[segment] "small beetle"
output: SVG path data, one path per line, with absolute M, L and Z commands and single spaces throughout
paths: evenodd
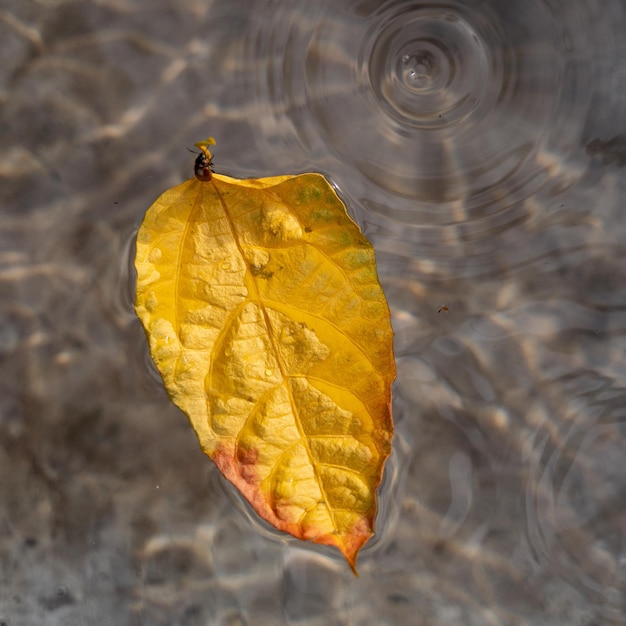
M 195 161 L 194 172 L 197 179 L 204 182 L 210 181 L 212 177 L 213 167 L 212 159 L 205 152 L 201 152 L 197 157 Z
M 194 143 L 201 151 L 196 158 L 194 168 L 195 177 L 202 182 L 206 182 L 211 180 L 213 171 L 214 171 L 212 160 L 212 156 L 208 148 L 208 145 L 215 145 L 215 141 L 211 136 L 209 138 L 203 141 Z

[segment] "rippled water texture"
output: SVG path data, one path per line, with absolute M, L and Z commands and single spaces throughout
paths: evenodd
M 0 483 L 0 623 L 12 626 L 36 624 L 228 625 L 245 624 L 593 626 L 626 624 L 626 219 L 626 4 L 617 0 L 540 0 L 419 2 L 363 0 L 149 0 L 5 0 L 0 3 Z M 192 175 L 194 156 L 185 149 L 210 134 L 216 137 L 216 170 L 239 177 L 320 171 L 329 176 L 376 247 L 381 277 L 392 309 L 398 367 L 393 409 L 398 432 L 381 492 L 377 534 L 360 556 L 358 580 L 334 552 L 289 540 L 258 522 L 200 450 L 184 417 L 169 403 L 147 356 L 145 338 L 132 312 L 134 232 L 146 209 L 162 190 Z

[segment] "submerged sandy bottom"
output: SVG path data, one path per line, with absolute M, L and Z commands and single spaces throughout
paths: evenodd
M 512 37 L 516 45 L 518 99 L 508 101 L 490 88 L 512 64 L 460 65 L 458 69 L 485 81 L 472 107 L 451 109 L 450 124 L 417 115 L 437 54 L 414 56 L 392 45 L 402 31 L 395 3 L 215 2 L 54 2 L 15 0 L 0 12 L 0 433 L 0 625 L 103 625 L 370 624 L 582 626 L 626 624 L 626 425 L 626 325 L 623 115 L 624 8 L 609 1 L 600 15 L 591 2 L 511 3 L 510 14 L 499 15 L 496 2 L 472 13 L 453 1 L 446 24 L 426 22 L 435 39 L 478 32 L 481 57 L 498 59 L 497 36 Z M 261 524 L 201 451 L 184 416 L 169 402 L 149 361 L 142 329 L 132 310 L 134 233 L 146 209 L 163 190 L 191 176 L 194 157 L 185 148 L 210 134 L 217 138 L 217 171 L 243 178 L 320 170 L 334 181 L 353 215 L 376 246 L 380 275 L 392 310 L 398 368 L 394 399 L 395 447 L 381 490 L 377 535 L 360 554 L 358 579 L 335 552 L 291 540 Z M 356 73 L 359 28 L 369 37 L 363 53 L 399 55 L 398 75 L 414 82 L 398 94 L 392 64 L 364 63 Z M 364 91 L 349 82 L 365 73 L 381 82 Z M 536 40 L 524 35 L 540 14 L 544 21 Z M 424 148 L 425 123 L 438 140 Z M 433 16 L 411 15 L 416 29 Z M 489 132 L 478 124 L 494 115 Z

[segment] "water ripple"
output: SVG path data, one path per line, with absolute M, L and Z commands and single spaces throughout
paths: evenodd
M 481 624 L 626 624 L 625 464 L 626 416 L 626 224 L 624 217 L 626 145 L 626 4 L 621 0 L 429 0 L 243 0 L 140 3 L 127 0 L 39 0 L 0 10 L 0 45 L 8 62 L 0 69 L 0 102 L 3 106 L 0 237 L 0 423 L 7 483 L 7 548 L 20 565 L 9 584 L 12 607 L 40 621 L 42 605 L 56 608 L 45 585 L 91 601 L 65 606 L 69 620 L 85 622 L 85 609 L 123 621 L 129 611 L 147 622 L 221 621 L 375 623 Z M 360 556 L 358 582 L 333 551 L 308 547 L 268 527 L 203 457 L 182 417 L 170 406 L 133 311 L 132 236 L 145 210 L 161 191 L 191 175 L 194 157 L 183 149 L 208 133 L 218 138 L 217 171 L 243 178 L 318 170 L 329 177 L 376 248 L 379 271 L 392 311 L 399 374 L 394 390 L 395 445 L 380 492 L 376 533 Z M 32 585 L 34 562 L 59 565 L 39 568 Z
M 418 3 L 401 0 L 381 3 L 356 1 L 342 3 L 342 12 L 326 10 L 318 3 L 295 20 L 294 13 L 277 11 L 271 30 L 264 23 L 254 35 L 254 58 L 269 58 L 256 75 L 257 94 L 290 117 L 303 145 L 326 151 L 345 164 L 346 174 L 400 200 L 390 209 L 389 195 L 382 211 L 403 221 L 425 220 L 441 224 L 493 217 L 506 210 L 518 211 L 516 204 L 547 186 L 557 186 L 564 173 L 560 154 L 570 155 L 579 142 L 590 100 L 582 87 L 588 67 L 568 32 L 584 30 L 584 15 L 577 9 L 566 14 L 540 0 L 518 3 L 482 2 L 480 11 L 460 1 L 441 3 Z

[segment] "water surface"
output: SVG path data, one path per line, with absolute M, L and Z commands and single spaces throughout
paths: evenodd
M 624 208 L 626 148 L 626 7 L 619 0 L 414 1 L 134 0 L 6 0 L 0 7 L 0 199 L 0 624 L 41 624 L 250 624 L 575 625 L 626 625 L 626 289 Z M 191 176 L 194 156 L 185 149 L 210 134 L 216 137 L 215 164 L 221 173 L 245 178 L 319 170 L 329 177 L 376 248 L 380 275 L 392 309 L 399 372 L 393 396 L 397 433 L 381 492 L 377 534 L 360 555 L 358 580 L 335 552 L 289 539 L 259 522 L 201 452 L 184 417 L 170 404 L 148 359 L 145 338 L 132 310 L 134 234 L 145 210 L 164 189 Z

